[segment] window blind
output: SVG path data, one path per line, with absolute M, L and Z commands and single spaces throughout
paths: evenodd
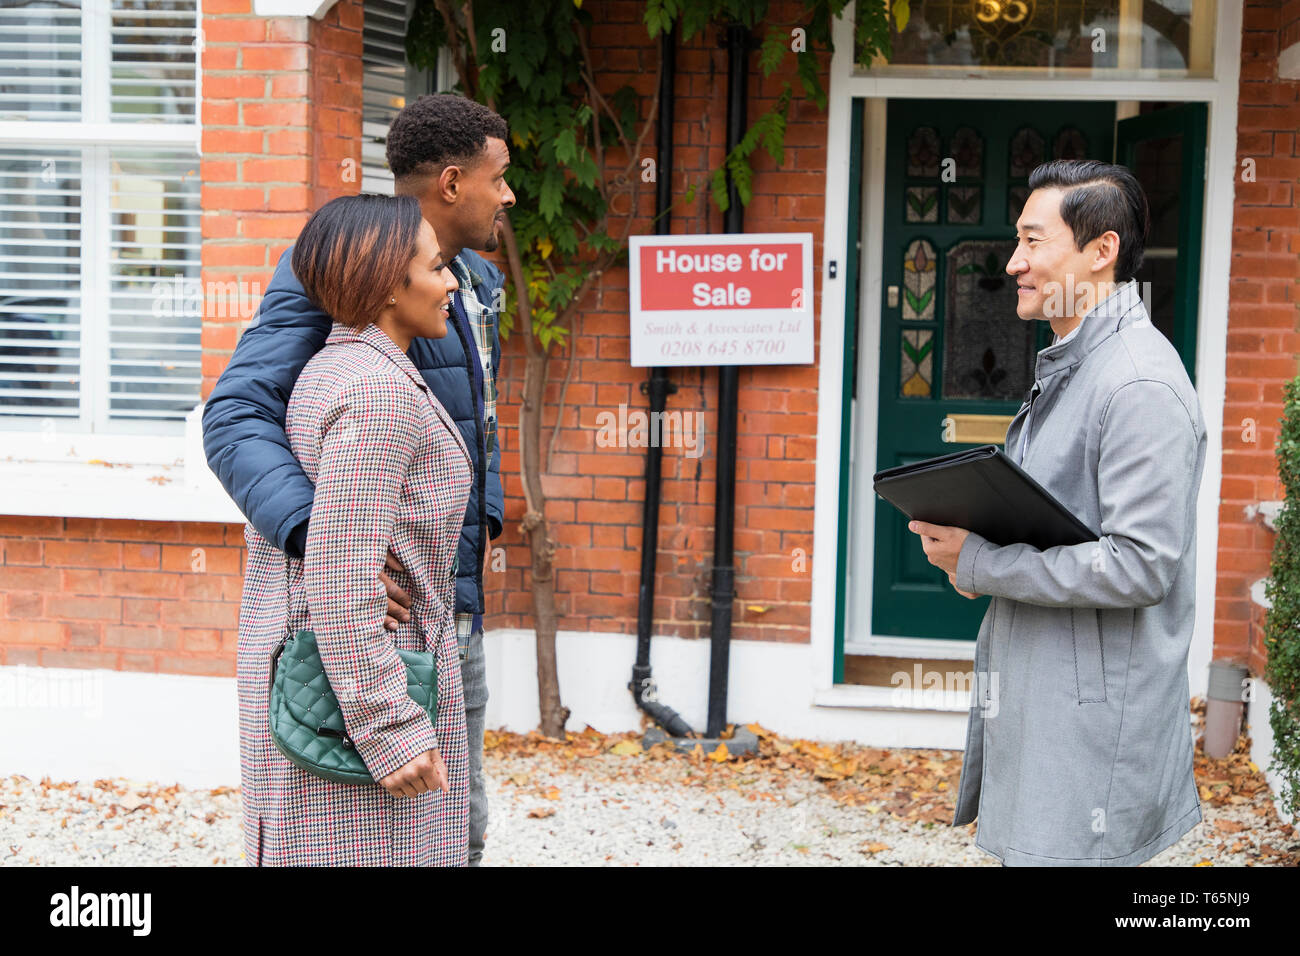
M 200 395 L 202 310 L 196 105 L 197 1 L 185 0 L 0 0 L 0 120 L 13 120 L 0 138 L 0 429 L 106 433 L 178 434 Z M 50 145 L 48 134 L 25 132 L 24 125 L 55 122 L 68 124 L 73 145 Z M 159 138 L 160 125 L 175 131 Z
M 433 91 L 431 74 L 410 66 L 406 59 L 405 38 L 412 5 L 411 0 L 365 0 L 363 32 L 363 99 L 361 164 L 362 168 L 362 191 L 393 195 L 393 178 L 385 157 L 387 130 L 407 101 Z

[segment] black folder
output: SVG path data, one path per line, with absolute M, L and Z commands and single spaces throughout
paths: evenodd
M 998 546 L 1026 542 L 1039 550 L 1100 540 L 1100 535 L 1091 530 L 995 445 L 991 444 L 881 471 L 874 475 L 874 491 L 912 519 L 971 530 Z

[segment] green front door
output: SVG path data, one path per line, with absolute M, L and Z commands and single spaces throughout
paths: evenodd
M 1016 317 L 1016 282 L 1004 271 L 1016 244 L 1014 224 L 1028 195 L 1027 178 L 1034 166 L 1051 158 L 1113 159 L 1114 102 L 1071 103 L 895 100 L 888 103 L 883 248 L 877 470 L 1004 439 L 1005 430 L 1032 385 L 1035 353 L 1052 342 L 1050 324 Z M 946 574 L 930 564 L 902 514 L 877 497 L 873 581 L 872 630 L 873 634 L 974 640 L 989 599 L 966 600 L 953 591 Z

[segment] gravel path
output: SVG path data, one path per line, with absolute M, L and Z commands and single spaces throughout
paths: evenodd
M 936 781 L 920 819 L 896 819 L 894 807 L 916 816 L 915 802 L 883 804 L 869 793 L 840 790 L 794 764 L 781 770 L 781 758 L 718 764 L 689 757 L 633 754 L 627 736 L 592 737 L 586 750 L 564 745 L 541 746 L 515 735 L 489 735 L 496 743 L 484 759 L 492 806 L 484 865 L 998 865 L 974 844 L 974 825 L 951 828 L 951 781 L 961 755 L 942 751 L 901 751 L 915 768 L 920 760 L 934 769 Z M 237 789 L 193 790 L 122 779 L 64 783 L 0 777 L 0 865 L 243 865 L 240 806 Z M 1268 797 L 1258 794 L 1224 806 L 1202 800 L 1206 821 L 1146 865 L 1295 865 L 1300 859 L 1300 836 L 1277 819 Z M 889 777 L 878 792 L 894 794 L 901 781 Z
M 118 778 L 84 783 L 35 782 L 23 777 L 0 778 L 0 865 L 242 865 L 242 817 L 237 789 L 192 790 Z
M 733 788 L 709 789 L 702 781 L 626 780 L 626 763 L 636 757 L 601 757 L 584 760 L 580 772 L 556 766 L 544 757 L 500 757 L 485 765 L 493 797 L 483 865 L 998 865 L 973 843 L 973 835 L 964 828 L 896 820 L 883 810 L 843 805 L 827 796 L 818 780 L 757 775 Z
M 625 757 L 603 756 L 582 761 L 581 773 L 561 767 L 545 756 L 501 756 L 485 764 L 492 799 L 484 865 L 770 865 L 999 866 L 997 861 L 974 845 L 975 824 L 954 828 L 943 822 L 902 821 L 872 804 L 852 806 L 833 799 L 820 782 L 807 776 L 757 777 L 746 786 L 713 789 L 685 780 L 628 781 Z M 1296 865 L 1300 860 L 1300 835 L 1279 821 L 1268 799 L 1220 808 L 1202 800 L 1203 822 L 1145 866 L 1233 865 Z

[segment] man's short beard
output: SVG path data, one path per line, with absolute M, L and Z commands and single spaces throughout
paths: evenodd
M 495 252 L 499 246 L 500 242 L 495 229 L 494 229 L 480 247 L 481 251 L 488 252 Z

